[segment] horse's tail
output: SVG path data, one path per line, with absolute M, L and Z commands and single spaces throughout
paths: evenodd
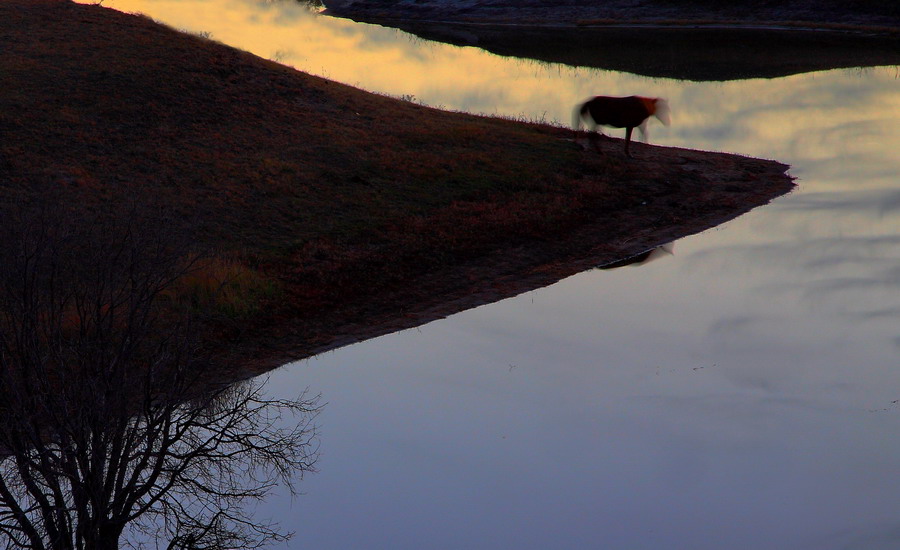
M 666 99 L 661 98 L 657 98 L 655 102 L 655 111 L 654 116 L 661 122 L 666 126 L 669 126 L 671 122 L 670 115 L 670 108 L 668 103 Z

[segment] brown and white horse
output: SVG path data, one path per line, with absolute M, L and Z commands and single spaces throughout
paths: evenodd
M 646 128 L 649 117 L 654 116 L 667 126 L 670 124 L 670 112 L 667 100 L 660 98 L 650 98 L 638 96 L 619 97 L 596 96 L 576 106 L 573 113 L 573 128 L 577 136 L 583 122 L 587 123 L 590 131 L 596 132 L 599 125 L 609 126 L 617 128 L 626 128 L 625 154 L 631 156 L 629 149 L 633 129 L 637 127 L 641 132 L 642 138 L 646 141 L 647 133 Z

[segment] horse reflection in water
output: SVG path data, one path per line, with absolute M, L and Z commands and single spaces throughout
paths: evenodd
M 598 266 L 598 269 L 605 270 L 613 269 L 628 266 L 640 266 L 668 256 L 674 256 L 674 242 L 657 247 L 636 255 L 620 260 Z
M 670 125 L 670 111 L 667 101 L 662 98 L 650 98 L 638 96 L 620 97 L 596 96 L 576 106 L 573 113 L 573 128 L 577 137 L 581 128 L 582 122 L 586 122 L 591 132 L 591 141 L 599 153 L 600 149 L 597 140 L 598 125 L 602 125 L 618 128 L 626 128 L 625 154 L 631 157 L 629 148 L 633 129 L 638 127 L 645 142 L 647 138 L 647 124 L 650 117 L 654 116 L 666 126 Z

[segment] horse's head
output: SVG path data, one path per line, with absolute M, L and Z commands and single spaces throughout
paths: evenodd
M 654 100 L 655 110 L 653 114 L 656 118 L 662 122 L 665 126 L 669 126 L 671 122 L 670 117 L 670 109 L 667 100 L 663 98 L 655 98 Z

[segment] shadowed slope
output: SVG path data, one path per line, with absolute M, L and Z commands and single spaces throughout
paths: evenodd
M 101 209 L 113 202 L 146 202 L 161 206 L 194 227 L 197 242 L 249 267 L 282 291 L 253 294 L 259 305 L 213 320 L 212 332 L 237 364 L 253 358 L 257 370 L 349 341 L 405 326 L 555 280 L 575 269 L 617 259 L 730 219 L 791 189 L 784 165 L 736 156 L 634 145 L 635 160 L 625 160 L 619 140 L 603 139 L 606 155 L 583 151 L 566 129 L 440 111 L 373 94 L 316 77 L 198 37 L 182 34 L 145 18 L 66 1 L 15 1 L 0 2 L 0 75 L 0 202 L 22 201 L 58 186 L 76 190 L 84 207 Z

